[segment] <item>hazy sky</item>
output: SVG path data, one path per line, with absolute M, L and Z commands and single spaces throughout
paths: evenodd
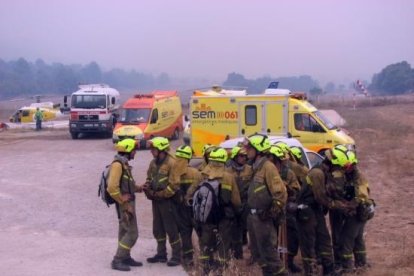
M 158 74 L 164 71 L 173 77 L 186 77 L 207 78 L 213 81 L 223 81 L 229 72 L 239 72 L 249 79 L 268 75 L 275 77 L 308 74 L 323 82 L 331 80 L 338 82 L 350 81 L 358 78 L 371 80 L 372 74 L 378 72 L 386 65 L 404 60 L 414 66 L 414 1 L 408 0 L 346 0 L 261 1 L 225 0 L 93 0 L 0 0 L 0 58 L 8 61 L 22 57 L 33 63 L 38 57 L 48 63 L 61 62 L 65 64 L 97 62 L 104 71 L 116 67 Z

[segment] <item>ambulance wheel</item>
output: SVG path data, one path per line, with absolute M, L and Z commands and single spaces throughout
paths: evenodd
M 177 127 L 174 131 L 173 136 L 172 134 L 171 140 L 178 140 L 179 138 L 180 132 L 179 134 L 179 130 Z
M 78 133 L 76 132 L 71 132 L 71 135 L 72 139 L 78 139 Z

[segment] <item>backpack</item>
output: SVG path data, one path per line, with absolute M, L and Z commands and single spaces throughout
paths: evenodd
M 116 202 L 110 195 L 107 191 L 108 184 L 107 182 L 109 178 L 110 168 L 113 162 L 106 166 L 105 167 L 101 174 L 100 182 L 98 188 L 98 197 L 101 197 L 102 200 L 108 207 Z M 114 162 L 118 162 L 121 163 L 118 161 L 114 161 Z
M 220 208 L 220 202 L 219 198 L 220 194 L 220 183 L 216 180 L 204 180 L 199 186 L 193 196 L 193 215 L 196 222 L 199 223 L 218 224 L 222 216 Z

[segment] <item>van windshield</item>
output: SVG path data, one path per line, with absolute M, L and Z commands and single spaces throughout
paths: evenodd
M 104 95 L 73 95 L 71 99 L 71 106 L 74 108 L 84 108 L 88 109 L 101 108 L 106 108 L 106 96 Z
M 119 122 L 124 123 L 146 123 L 148 122 L 151 109 L 147 108 L 139 108 L 137 109 L 121 109 L 119 118 Z
M 329 120 L 323 113 L 318 110 L 312 113 L 330 130 L 337 129 L 338 127 Z

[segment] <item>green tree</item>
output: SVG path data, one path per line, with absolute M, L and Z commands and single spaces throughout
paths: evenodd
M 382 69 L 380 73 L 374 74 L 369 90 L 382 94 L 394 95 L 401 94 L 414 90 L 414 69 L 411 68 L 410 64 L 405 61 L 389 65 Z

